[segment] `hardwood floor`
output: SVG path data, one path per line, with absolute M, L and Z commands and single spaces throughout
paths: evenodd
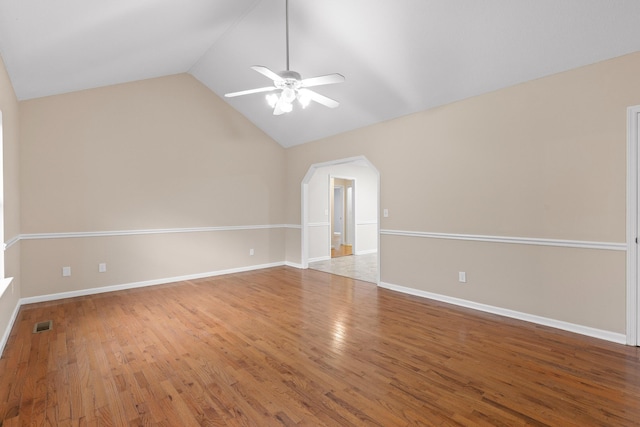
M 331 248 L 331 258 L 341 257 L 346 256 L 353 255 L 353 246 L 351 245 L 340 245 L 337 249 Z
M 640 424 L 640 349 L 619 345 L 380 289 L 372 284 L 315 271 L 282 267 L 265 270 L 24 306 L 21 310 L 0 363 L 0 423 L 3 427 L 29 425 L 66 426 L 128 426 L 263 426 L 280 425 L 331 426 L 478 425 L 627 426 Z M 52 319 L 53 330 L 32 334 L 34 323 Z

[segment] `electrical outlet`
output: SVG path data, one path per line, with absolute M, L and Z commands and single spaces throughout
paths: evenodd
M 389 212 L 388 209 L 383 209 L 383 217 L 385 217 L 385 218 L 389 216 Z
M 67 277 L 71 276 L 71 267 L 66 266 L 68 267 L 62 267 L 62 275 L 63 277 Z
M 99 266 L 98 271 L 102 273 L 107 271 L 105 270 L 107 270 L 106 263 L 100 263 Z
M 252 256 L 254 255 L 254 250 L 252 247 L 249 251 L 249 255 Z
M 459 282 L 464 283 L 466 283 L 467 279 L 466 278 L 466 272 L 459 272 Z

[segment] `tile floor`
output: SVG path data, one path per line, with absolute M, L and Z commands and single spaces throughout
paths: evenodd
M 377 284 L 378 268 L 377 264 L 378 256 L 377 252 L 372 254 L 344 256 L 324 261 L 320 261 L 309 263 L 309 268 L 312 269 L 352 278 Z

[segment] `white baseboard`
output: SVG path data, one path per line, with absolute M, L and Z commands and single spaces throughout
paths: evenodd
M 324 256 L 320 257 L 310 258 L 308 259 L 308 263 L 323 261 L 331 260 L 331 256 L 330 255 L 328 256 Z
M 626 335 L 562 321 L 529 314 L 457 298 L 387 283 L 381 281 L 379 285 L 381 287 L 407 294 L 439 301 L 459 306 L 499 315 L 529 322 L 575 333 L 600 339 L 620 344 L 626 344 Z
M 626 335 L 575 324 L 479 303 L 388 283 L 380 281 L 380 287 L 403 293 L 434 300 L 529 322 L 580 334 L 621 344 L 626 344 Z M 15 308 L 10 321 L 0 341 L 0 357 L 1 357 L 20 308 L 22 305 L 96 294 L 150 286 L 236 273 L 281 266 L 285 265 L 301 269 L 302 265 L 289 262 L 279 262 L 267 264 L 257 265 L 217 271 L 153 280 L 96 288 L 31 297 L 21 298 Z
M 63 299 L 117 291 L 165 284 L 183 281 L 243 272 L 287 265 L 299 268 L 297 264 L 280 262 L 264 264 L 209 272 L 145 281 L 95 288 L 31 297 L 26 297 L 19 300 L 13 313 L 10 321 L 0 341 L 0 357 L 1 357 L 18 314 L 20 307 L 27 304 L 52 301 Z
M 2 338 L 0 341 L 0 358 L 2 357 L 4 349 L 9 338 L 12 329 L 16 320 L 21 305 L 20 301 L 18 301 L 9 322 L 6 329 L 3 334 Z
M 275 263 L 263 264 L 209 272 L 151 280 L 103 287 L 86 289 L 32 297 L 21 298 L 20 305 L 44 302 L 76 297 L 137 288 L 171 283 L 183 281 L 236 273 L 281 266 L 285 265 L 284 261 Z
M 360 255 L 365 255 L 377 253 L 377 248 L 375 248 L 373 249 L 365 250 L 361 251 L 356 251 L 355 255 L 357 256 Z
M 287 266 L 299 269 L 303 269 L 303 268 L 302 264 L 289 262 L 290 261 L 285 261 L 284 265 Z

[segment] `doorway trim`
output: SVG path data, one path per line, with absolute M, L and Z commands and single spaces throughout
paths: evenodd
M 312 164 L 309 168 L 302 181 L 301 186 L 301 222 L 302 226 L 301 239 L 301 265 L 303 269 L 308 269 L 309 247 L 309 222 L 308 218 L 309 214 L 308 210 L 309 192 L 309 183 L 317 169 L 330 166 L 334 166 L 352 163 L 364 163 L 374 171 L 377 177 L 377 199 L 376 203 L 377 211 L 377 228 L 376 232 L 377 244 L 377 272 L 376 285 L 380 285 L 380 273 L 381 269 L 380 260 L 380 171 L 363 155 L 353 157 Z
M 340 190 L 342 197 L 341 205 L 342 209 L 342 220 L 341 224 L 340 224 L 342 228 L 341 233 L 341 239 L 340 244 L 343 245 L 343 240 L 345 236 L 346 222 L 346 216 L 345 214 L 346 208 L 344 204 L 344 199 L 346 191 L 346 187 L 342 185 L 335 185 L 335 183 L 329 191 L 333 190 L 333 204 L 330 203 L 330 216 L 329 239 L 329 247 L 332 248 L 332 244 L 333 233 L 335 230 L 337 222 L 335 217 L 336 213 L 336 190 Z M 330 180 L 331 183 L 331 177 Z
M 345 205 L 344 213 L 345 219 L 343 226 L 348 229 L 347 224 L 349 219 L 351 219 L 353 224 L 353 241 L 352 243 L 353 255 L 356 255 L 357 228 L 355 219 L 356 217 L 355 195 L 356 179 L 345 175 L 337 175 L 329 174 L 329 190 L 331 194 L 331 184 L 336 179 L 344 180 L 352 182 L 352 213 L 351 218 L 348 217 L 347 212 L 347 206 Z M 331 247 L 332 240 L 333 222 L 330 218 L 330 227 L 328 235 L 329 243 L 329 247 Z M 345 233 L 343 233 L 343 242 L 347 240 Z M 331 195 L 330 193 L 328 205 L 331 206 Z M 346 196 L 348 187 L 343 187 Z
M 640 318 L 640 286 L 638 272 L 640 261 L 638 257 L 638 234 L 639 210 L 638 203 L 639 179 L 638 170 L 640 166 L 638 157 L 640 141 L 639 127 L 640 123 L 640 105 L 627 108 L 627 237 L 627 289 L 626 300 L 627 322 L 626 329 L 627 345 L 639 346 Z

